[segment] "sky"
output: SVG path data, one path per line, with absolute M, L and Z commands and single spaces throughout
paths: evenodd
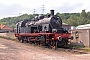
M 54 9 L 56 14 L 57 12 L 62 13 L 76 13 L 81 12 L 84 8 L 86 11 L 86 12 L 90 11 L 90 5 L 89 0 L 0 0 L 0 19 L 8 17 L 19 16 L 23 14 L 27 14 L 25 13 L 29 14 L 33 14 L 34 13 L 34 9 L 35 9 L 35 13 L 39 13 L 39 14 L 43 13 L 42 8 L 44 4 L 44 10 L 45 8 L 44 13 L 44 14 L 49 13 L 50 10 L 53 9 Z

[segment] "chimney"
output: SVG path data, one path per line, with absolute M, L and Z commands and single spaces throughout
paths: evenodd
M 51 17 L 53 14 L 54 16 L 54 10 L 50 10 Z

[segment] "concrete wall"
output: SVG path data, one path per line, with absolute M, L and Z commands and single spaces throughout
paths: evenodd
M 71 31 L 73 33 L 71 35 L 75 38 L 71 41 L 72 43 L 72 44 L 84 46 L 89 46 L 90 48 L 90 29 L 78 29 Z M 76 31 L 78 31 L 79 35 L 77 39 L 76 37 Z
M 12 32 L 8 33 L 0 33 L 0 36 L 11 37 L 11 38 L 15 38 L 14 33 Z

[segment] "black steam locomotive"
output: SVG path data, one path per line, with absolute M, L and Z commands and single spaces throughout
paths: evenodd
M 72 39 L 71 35 L 72 34 L 67 32 L 69 31 L 63 28 L 62 27 L 62 20 L 59 16 L 55 15 L 54 14 L 54 10 L 50 10 L 50 14 L 46 14 L 48 15 L 45 17 L 43 15 L 39 16 L 36 17 L 31 20 L 27 20 L 21 21 L 16 24 L 16 30 L 15 28 L 16 34 L 15 32 L 15 37 L 17 37 L 17 39 L 23 42 L 25 41 L 32 42 L 36 43 L 40 45 L 40 44 L 49 45 L 50 47 L 55 46 L 55 47 L 60 46 L 68 45 L 67 44 L 69 39 Z

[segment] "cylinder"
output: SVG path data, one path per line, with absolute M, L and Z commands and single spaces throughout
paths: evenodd
M 50 10 L 51 15 L 54 15 L 54 10 Z

